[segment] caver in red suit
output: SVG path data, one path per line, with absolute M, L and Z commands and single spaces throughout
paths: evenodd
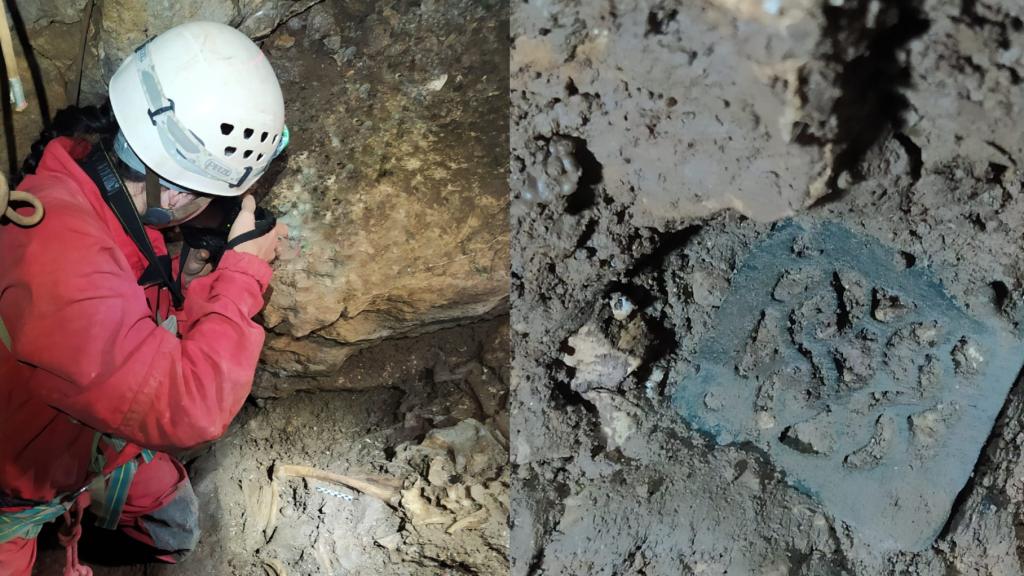
M 17 187 L 38 196 L 47 212 L 39 226 L 26 229 L 8 225 L 0 229 L 0 318 L 9 332 L 11 349 L 0 345 L 0 511 L 24 510 L 80 490 L 95 476 L 90 470 L 97 431 L 128 443 L 120 449 L 103 439 L 95 447 L 103 456 L 105 474 L 133 458 L 140 462 L 117 525 L 127 535 L 153 547 L 155 555 L 169 560 L 194 546 L 198 535 L 195 498 L 182 465 L 162 452 L 147 462 L 139 459 L 140 449 L 169 450 L 188 448 L 220 437 L 249 394 L 265 331 L 250 319 L 263 307 L 262 295 L 272 275 L 269 265 L 259 258 L 229 249 L 215 271 L 190 283 L 183 310 L 171 311 L 166 290 L 137 284 L 148 263 L 103 200 L 95 184 L 76 162 L 89 151 L 89 143 L 60 137 L 48 144 L 37 171 Z M 0 544 L 0 576 L 29 575 L 36 553 L 35 539 L 15 538 Z M 155 312 L 164 318 L 173 311 L 178 320 L 178 336 L 155 323 Z M 156 252 L 166 254 L 164 241 L 159 231 L 146 229 Z

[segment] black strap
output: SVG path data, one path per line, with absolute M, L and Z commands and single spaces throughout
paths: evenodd
M 273 230 L 276 225 L 276 217 L 270 212 L 257 207 L 254 216 L 254 229 L 250 231 L 243 233 L 225 243 L 225 250 L 234 248 L 246 242 L 265 235 Z
M 186 243 L 182 242 L 181 251 L 179 255 L 179 263 L 177 276 L 174 280 L 176 290 L 182 291 L 182 286 L 184 275 L 184 273 L 188 258 L 192 248 Z
M 146 166 L 145 182 L 145 186 L 147 202 L 147 208 L 152 207 L 160 207 L 161 186 L 159 182 L 159 177 L 154 171 L 147 167 Z
M 180 309 L 184 300 L 180 285 L 173 280 L 168 258 L 165 265 L 156 253 L 146 233 L 136 207 L 122 179 L 116 171 L 108 153 L 102 144 L 96 144 L 82 163 L 83 168 L 97 185 L 103 198 L 120 222 L 125 231 L 143 254 L 149 265 L 143 275 L 144 279 L 149 273 L 170 290 L 173 307 Z
M 266 234 L 268 230 L 263 230 L 259 228 L 254 228 L 254 229 L 239 235 L 225 244 L 225 249 L 232 249 L 248 241 L 262 236 Z
M 168 256 L 158 256 L 158 261 L 155 265 L 151 263 L 144 271 L 137 283 L 142 286 L 147 286 L 153 284 L 161 284 L 165 275 L 170 275 L 171 271 L 171 258 Z

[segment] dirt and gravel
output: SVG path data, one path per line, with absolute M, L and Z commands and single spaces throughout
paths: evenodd
M 419 575 L 490 575 L 508 573 L 508 417 L 509 353 L 507 316 L 418 337 L 391 341 L 356 355 L 343 375 L 354 380 L 365 378 L 367 369 L 389 375 L 373 389 L 296 394 L 248 403 L 223 439 L 204 449 L 184 456 L 200 503 L 202 535 L 198 549 L 178 565 L 110 565 L 111 560 L 125 561 L 123 553 L 111 558 L 111 538 L 88 529 L 79 550 L 98 576 L 133 576 L 141 574 L 224 574 L 282 576 L 302 574 Z M 59 574 L 65 557 L 51 534 L 45 533 L 37 574 Z M 366 483 L 345 485 L 352 479 Z
M 1022 48 L 1021 7 L 1009 1 L 830 2 L 716 0 L 696 3 L 520 3 L 512 12 L 512 188 L 513 206 L 512 572 L 516 574 L 1022 574 L 1024 496 L 1019 481 L 1022 343 L 1020 334 L 1024 208 L 1019 170 Z

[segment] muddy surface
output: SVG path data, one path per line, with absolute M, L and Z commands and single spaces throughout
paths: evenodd
M 1020 474 L 1019 305 L 1022 288 L 1020 150 L 1014 118 L 1024 107 L 1019 84 L 1022 39 L 1020 6 L 1009 2 L 840 2 L 824 8 L 804 2 L 747 2 L 740 0 L 678 5 L 522 3 L 513 10 L 513 240 L 512 549 L 514 574 L 1019 574 Z M 764 248 L 794 226 L 812 231 L 836 225 L 849 232 L 852 245 L 823 232 L 787 237 L 784 251 Z M 828 494 L 832 482 L 857 486 L 857 493 Z M 865 246 L 872 246 L 874 264 L 854 263 Z M 1003 361 L 986 365 L 989 352 L 1002 346 Z
M 202 538 L 198 549 L 178 566 L 94 566 L 96 575 L 177 574 L 295 575 L 300 574 L 429 575 L 487 575 L 508 573 L 508 493 L 509 477 L 506 405 L 509 373 L 507 321 L 503 318 L 402 341 L 401 355 L 418 358 L 420 368 L 413 374 L 396 375 L 383 385 L 364 391 L 300 394 L 248 404 L 225 437 L 201 453 L 188 456 L 190 473 L 201 504 Z M 378 489 L 372 494 L 315 476 L 317 470 L 367 480 Z M 60 573 L 64 553 L 53 542 L 42 554 L 38 574 Z M 396 349 L 379 348 L 360 353 L 353 362 L 387 366 Z M 85 540 L 81 551 L 87 561 L 96 557 Z

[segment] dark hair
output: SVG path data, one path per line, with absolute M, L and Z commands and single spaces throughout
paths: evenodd
M 86 106 L 80 107 L 70 106 L 57 112 L 48 128 L 42 131 L 38 139 L 31 147 L 31 151 L 23 163 L 18 180 L 29 174 L 34 174 L 41 160 L 46 145 L 55 138 L 62 136 L 83 137 L 89 137 L 100 140 L 109 145 L 117 134 L 118 126 L 109 101 L 99 106 Z

